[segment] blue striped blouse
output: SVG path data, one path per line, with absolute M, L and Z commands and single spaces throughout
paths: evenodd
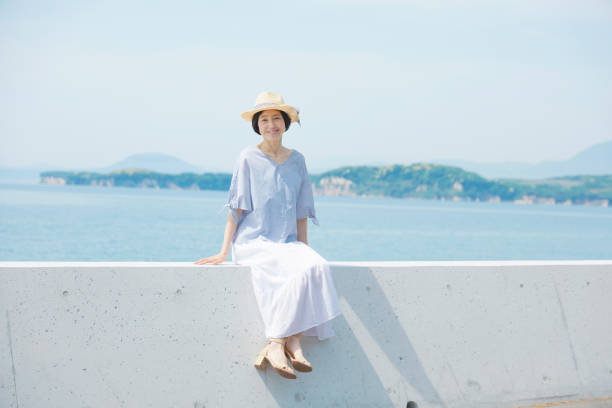
M 256 146 L 249 146 L 241 151 L 235 165 L 230 187 L 228 201 L 225 206 L 229 208 L 238 226 L 232 243 L 244 243 L 257 238 L 261 238 L 276 242 L 290 242 L 297 241 L 297 220 L 310 217 L 315 225 L 319 225 L 315 212 L 312 188 L 303 155 L 294 149 L 286 161 L 278 164 Z M 242 217 L 238 220 L 236 209 L 243 209 Z

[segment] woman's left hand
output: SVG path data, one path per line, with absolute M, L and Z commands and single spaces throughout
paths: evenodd
M 225 253 L 221 252 L 217 254 L 210 257 L 204 258 L 203 258 L 193 263 L 196 264 L 200 265 L 207 264 L 218 264 L 223 262 L 227 257 L 227 253 Z

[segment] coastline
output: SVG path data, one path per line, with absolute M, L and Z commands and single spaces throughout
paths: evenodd
M 524 195 L 517 199 L 511 200 L 504 200 L 499 196 L 491 196 L 486 199 L 474 198 L 456 195 L 450 197 L 446 196 L 434 198 L 418 196 L 411 196 L 397 197 L 389 195 L 368 193 L 360 194 L 351 190 L 352 182 L 334 177 L 322 179 L 319 186 L 313 184 L 313 194 L 317 196 L 344 197 L 419 199 L 441 201 L 467 202 L 510 203 L 521 205 L 541 205 L 572 206 L 583 205 L 609 208 L 611 204 L 609 199 L 602 199 L 574 201 L 569 199 L 563 200 L 557 200 L 553 197 L 540 197 L 536 195 Z M 154 178 L 142 178 L 139 183 L 127 185 L 116 185 L 113 179 L 97 180 L 91 180 L 89 184 L 76 184 L 68 182 L 65 178 L 52 176 L 41 177 L 40 184 L 53 185 L 83 185 L 103 187 L 119 187 L 180 190 L 205 191 L 224 191 L 224 189 L 214 189 L 202 188 L 195 183 L 185 187 L 181 187 L 174 183 L 161 184 Z M 426 185 L 415 191 L 426 191 Z M 455 183 L 454 190 L 462 191 Z

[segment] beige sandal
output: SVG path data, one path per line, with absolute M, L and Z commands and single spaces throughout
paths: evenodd
M 272 361 L 268 356 L 268 352 L 270 348 L 272 342 L 280 343 L 283 349 L 286 349 L 286 339 L 280 338 L 270 338 L 269 342 L 260 352 L 254 364 L 257 369 L 261 370 L 265 369 L 267 363 L 271 363 L 270 364 L 278 374 L 285 378 L 291 379 L 295 379 L 297 378 L 293 370 L 289 366 L 285 365 L 279 366 L 275 366 Z
M 285 341 L 284 349 L 286 356 L 290 359 L 291 363 L 296 370 L 302 372 L 312 372 L 312 367 L 311 363 L 302 356 L 297 358 L 296 359 L 295 353 L 291 352 L 288 348 Z M 299 339 L 301 338 L 301 333 L 295 336 Z

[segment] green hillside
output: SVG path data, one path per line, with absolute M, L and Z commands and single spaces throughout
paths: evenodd
M 577 176 L 561 177 L 544 180 L 492 180 L 486 179 L 475 173 L 466 171 L 458 167 L 424 163 L 416 163 L 408 166 L 396 165 L 385 167 L 358 166 L 335 169 L 313 177 L 316 189 L 323 191 L 334 191 L 334 186 L 339 186 L 344 179 L 350 181 L 350 187 L 344 191 L 360 195 L 379 195 L 400 198 L 447 199 L 457 199 L 487 201 L 491 200 L 508 201 L 520 200 L 525 196 L 534 196 L 540 199 L 553 199 L 557 202 L 564 202 L 570 199 L 574 204 L 597 200 L 612 200 L 612 175 L 600 176 Z
M 186 189 L 215 190 L 228 190 L 231 179 L 231 174 L 221 173 L 206 173 L 202 174 L 186 173 L 175 175 L 159 173 L 146 170 L 136 169 L 125 169 L 106 174 L 83 172 L 50 171 L 40 173 L 41 181 L 49 183 L 49 178 L 65 180 L 65 184 L 80 185 L 96 185 L 109 186 L 132 187 L 173 188 Z

